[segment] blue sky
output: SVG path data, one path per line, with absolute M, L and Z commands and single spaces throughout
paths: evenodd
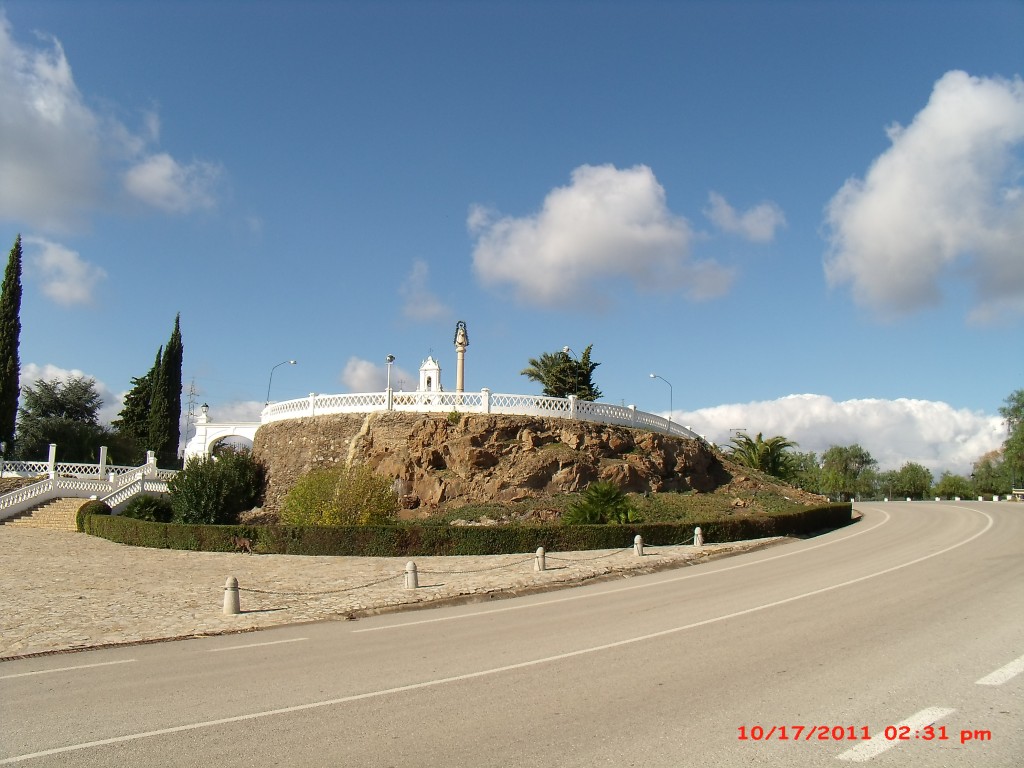
M 518 371 L 541 352 L 592 347 L 604 400 L 665 413 L 671 381 L 674 416 L 720 442 L 732 427 L 790 436 L 810 451 L 859 441 L 888 468 L 909 459 L 960 472 L 1003 439 L 997 407 L 1022 384 L 1024 307 L 1024 2 L 71 2 L 0 0 L 0 240 L 7 249 L 20 231 L 26 246 L 20 358 L 26 378 L 81 372 L 96 379 L 113 415 L 132 377 L 145 373 L 180 311 L 185 350 L 184 378 L 217 419 L 259 414 L 273 365 L 293 357 L 299 364 L 276 369 L 271 399 L 384 388 L 385 355 L 396 355 L 395 381 L 414 389 L 419 363 L 430 353 L 441 362 L 445 387 L 454 388 L 454 324 L 469 324 L 466 389 L 538 392 Z

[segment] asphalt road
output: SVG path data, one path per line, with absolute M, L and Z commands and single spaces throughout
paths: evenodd
M 255 633 L 51 656 L 0 663 L 0 765 L 261 766 L 759 766 L 1019 766 L 1024 764 L 1024 504 L 916 503 L 859 505 L 864 519 L 840 531 L 694 567 L 513 600 L 276 629 Z

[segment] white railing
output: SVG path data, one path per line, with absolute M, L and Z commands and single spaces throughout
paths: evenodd
M 139 477 L 123 485 L 115 491 L 104 496 L 100 496 L 100 500 L 115 509 L 134 496 L 141 493 L 156 494 L 164 494 L 168 492 L 167 480 L 145 477 Z
M 699 440 L 704 439 L 688 427 L 677 424 L 666 418 L 638 410 L 634 407 L 579 400 L 575 397 L 557 398 L 535 395 L 492 393 L 486 388 L 478 392 L 395 392 L 318 395 L 314 393 L 305 398 L 279 402 L 266 406 L 261 415 L 261 423 L 266 424 L 278 421 L 322 415 L 392 411 L 435 413 L 473 413 L 563 418 L 628 427 Z
M 107 473 L 102 479 L 97 477 L 101 464 L 69 464 L 43 463 L 44 471 L 38 474 L 49 474 L 46 478 L 40 481 L 0 496 L 0 520 L 15 516 L 36 505 L 60 497 L 90 498 L 94 496 L 115 508 L 138 493 L 167 493 L 167 482 L 178 473 L 173 470 L 158 470 L 152 453 L 147 463 L 139 467 L 116 467 L 106 466 Z M 74 477 L 75 472 L 82 473 L 85 477 Z

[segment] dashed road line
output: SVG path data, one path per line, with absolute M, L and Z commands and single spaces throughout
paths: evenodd
M 224 647 L 220 648 L 208 649 L 207 652 L 219 652 L 244 649 L 267 646 L 304 641 L 309 639 L 305 637 L 296 638 L 247 644 Z
M 883 739 L 876 736 L 872 739 L 861 743 L 837 756 L 838 760 L 854 762 L 865 762 L 904 742 L 900 740 Z M 898 723 L 894 726 L 898 732 L 905 727 L 909 728 L 911 736 L 951 714 L 956 710 L 949 708 L 932 707 L 920 711 Z
M 998 669 L 986 676 L 976 681 L 977 685 L 986 685 L 995 686 L 1003 684 L 1024 671 L 1024 656 L 1022 656 Z
M 126 659 L 116 661 L 88 664 L 69 667 L 39 670 L 0 676 L 0 680 L 64 672 L 115 665 L 135 662 L 137 659 Z

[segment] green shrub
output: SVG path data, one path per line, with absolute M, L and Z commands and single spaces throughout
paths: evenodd
M 279 515 L 282 524 L 306 526 L 385 525 L 395 520 L 398 504 L 391 478 L 375 475 L 369 467 L 359 466 L 315 469 L 300 478 L 284 499 Z
M 76 527 L 79 532 L 85 532 L 85 517 L 90 514 L 95 515 L 111 515 L 111 508 L 105 503 L 96 499 L 92 499 L 84 503 L 78 510 L 76 514 Z
M 238 514 L 257 505 L 262 494 L 263 484 L 263 468 L 253 457 L 250 451 L 243 449 L 224 449 L 216 458 L 194 457 L 187 462 L 185 468 L 168 483 L 174 523 L 230 524 L 237 521 Z
M 625 493 L 613 483 L 602 481 L 591 483 L 581 495 L 568 508 L 561 518 L 563 524 L 574 525 L 591 525 L 611 523 L 618 524 L 626 524 L 639 522 L 639 516 Z
M 173 519 L 173 511 L 170 500 L 162 496 L 158 497 L 145 494 L 141 494 L 132 498 L 118 515 L 125 517 L 152 522 L 167 523 Z

